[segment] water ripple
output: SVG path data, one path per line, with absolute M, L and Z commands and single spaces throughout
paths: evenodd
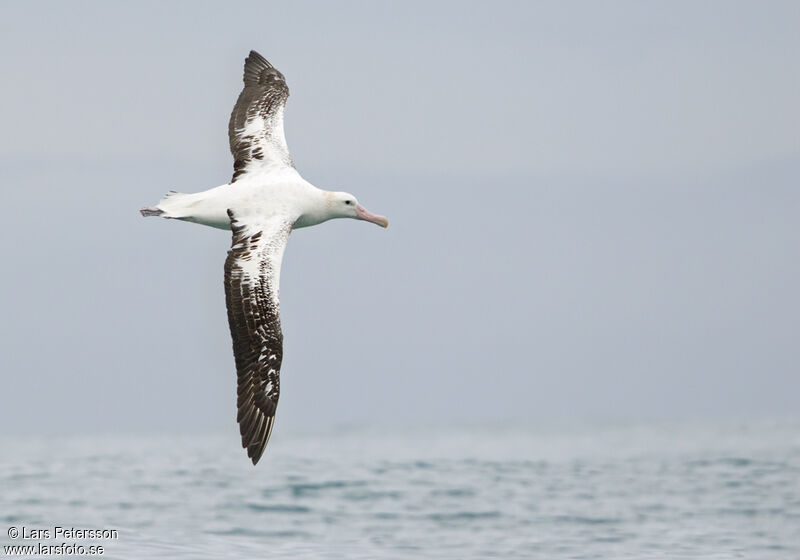
M 800 557 L 800 444 L 800 424 L 786 423 L 742 428 L 716 426 L 587 428 L 581 432 L 416 434 L 391 438 L 354 432 L 334 437 L 276 438 L 264 463 L 253 469 L 228 438 L 96 438 L 5 442 L 4 449 L 15 449 L 0 460 L 0 519 L 8 526 L 47 527 L 53 525 L 119 528 L 120 540 L 107 543 L 107 558 L 235 559 L 264 557 L 297 560 L 398 560 L 417 557 L 435 560 L 486 558 L 560 560 L 583 558 L 624 560 L 688 558 L 782 560 Z

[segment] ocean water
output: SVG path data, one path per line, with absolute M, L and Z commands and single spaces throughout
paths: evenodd
M 276 433 L 261 463 L 253 469 L 237 444 L 235 431 L 225 436 L 0 438 L 0 545 L 103 545 L 103 558 L 223 559 L 228 558 L 359 559 L 449 558 L 560 559 L 738 558 L 795 560 L 800 558 L 800 421 L 748 422 L 540 427 L 481 430 L 427 430 L 416 433 L 389 433 L 378 429 L 309 435 Z M 117 530 L 117 538 L 86 540 L 53 536 L 54 527 Z M 12 527 L 20 531 L 49 530 L 49 538 L 8 538 Z

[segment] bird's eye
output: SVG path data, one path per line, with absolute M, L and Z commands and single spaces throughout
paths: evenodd
M 352 204 L 352 201 L 348 200 L 347 201 L 346 199 L 345 204 L 350 205 Z

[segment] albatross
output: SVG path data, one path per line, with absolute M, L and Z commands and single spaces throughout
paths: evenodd
M 292 229 L 316 225 L 335 218 L 349 218 L 366 221 L 387 228 L 388 218 L 368 212 L 352 194 L 319 189 L 301 177 L 291 159 L 284 134 L 284 109 L 289 93 L 284 76 L 261 55 L 252 50 L 245 60 L 243 77 L 244 85 L 231 114 L 228 131 L 231 152 L 234 158 L 234 172 L 230 183 L 193 194 L 170 192 L 155 206 L 140 209 L 142 215 L 181 220 L 232 231 L 232 244 L 225 261 L 224 272 L 225 298 L 234 354 L 238 385 L 237 416 L 243 446 L 254 465 L 259 461 L 271 436 L 279 397 L 283 339 L 279 310 L 279 278 L 283 253 Z

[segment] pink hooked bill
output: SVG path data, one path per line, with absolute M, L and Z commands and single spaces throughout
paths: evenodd
M 359 204 L 356 208 L 356 212 L 359 219 L 371 222 L 376 224 L 384 228 L 388 228 L 388 220 L 386 217 L 374 214 L 369 211 Z

